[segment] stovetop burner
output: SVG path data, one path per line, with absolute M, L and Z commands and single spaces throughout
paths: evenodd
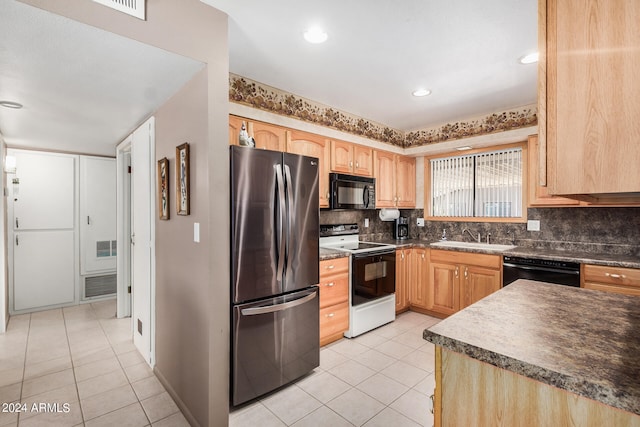
M 385 250 L 394 250 L 395 246 L 390 244 L 359 241 L 358 228 L 358 224 L 339 224 L 335 225 L 320 225 L 320 246 L 352 253 L 354 254 Z

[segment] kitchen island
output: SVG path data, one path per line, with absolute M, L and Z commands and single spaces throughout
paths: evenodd
M 584 426 L 640 426 L 640 298 L 525 280 L 518 281 L 485 298 L 424 331 L 424 338 L 436 345 L 436 391 L 435 396 L 436 426 L 561 426 L 569 425 Z

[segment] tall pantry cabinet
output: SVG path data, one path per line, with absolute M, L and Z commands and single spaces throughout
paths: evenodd
M 10 313 L 20 313 L 77 303 L 83 299 L 115 293 L 115 245 L 110 241 L 115 241 L 115 160 L 66 154 L 9 149 L 6 155 L 16 158 L 16 172 L 7 176 L 8 196 Z M 97 276 L 101 277 L 98 291 L 88 289 L 85 284 Z M 113 275 L 113 285 L 105 284 L 107 275 Z M 91 224 L 103 227 L 103 231 L 97 231 Z M 106 240 L 108 249 L 103 246 Z

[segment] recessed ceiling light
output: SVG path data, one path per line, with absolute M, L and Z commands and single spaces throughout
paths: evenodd
M 306 40 L 311 43 L 316 44 L 325 42 L 328 38 L 328 34 L 324 30 L 319 27 L 312 27 L 305 31 L 303 35 Z
M 472 147 L 470 146 L 463 146 L 461 147 L 456 147 L 456 150 L 463 151 L 472 149 Z
M 11 101 L 0 101 L 0 106 L 13 109 L 19 109 L 23 108 L 23 105 L 19 103 Z
M 529 64 L 538 62 L 539 57 L 539 53 L 538 52 L 534 52 L 519 58 L 519 62 L 522 64 Z
M 431 94 L 431 90 L 425 89 L 419 89 L 412 92 L 412 95 L 418 97 L 422 97 L 427 96 Z

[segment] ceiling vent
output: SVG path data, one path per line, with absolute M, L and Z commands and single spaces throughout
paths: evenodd
M 130 15 L 140 19 L 145 20 L 145 0 L 93 0 L 93 1 L 101 4 L 118 11 L 123 12 Z

